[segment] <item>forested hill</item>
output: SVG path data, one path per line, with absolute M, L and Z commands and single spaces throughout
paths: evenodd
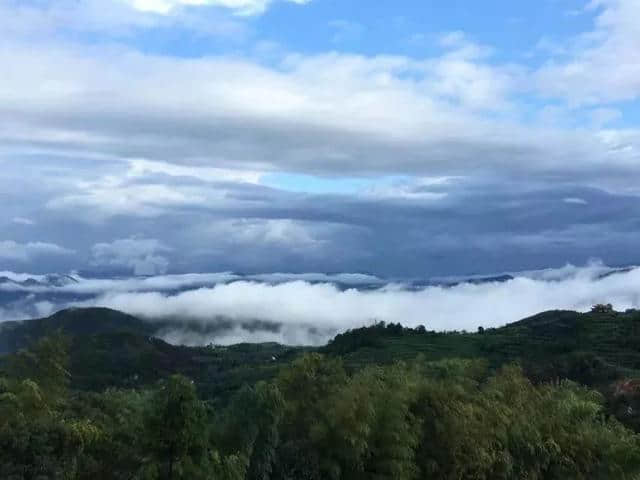
M 592 312 L 549 311 L 497 329 L 479 329 L 475 332 L 432 332 L 426 326 L 413 329 L 382 323 L 345 332 L 322 348 L 291 347 L 275 344 L 242 344 L 226 347 L 188 347 L 171 345 L 153 336 L 158 325 L 109 309 L 70 309 L 44 319 L 0 324 L 0 414 L 0 478 L 273 479 L 477 479 L 639 478 L 640 461 L 640 409 L 640 312 L 616 312 L 607 306 L 599 306 Z
M 319 349 L 292 347 L 274 344 L 243 344 L 226 347 L 187 347 L 171 345 L 153 336 L 163 327 L 157 322 L 153 323 L 107 308 L 67 309 L 45 318 L 0 324 L 0 353 L 11 353 L 27 347 L 40 338 L 59 331 L 71 339 L 72 386 L 83 389 L 98 389 L 110 386 L 133 386 L 151 383 L 172 373 L 182 373 L 194 378 L 201 388 L 214 395 L 237 388 L 244 382 L 272 377 L 282 363 L 286 363 L 302 352 L 316 350 L 327 355 L 341 356 L 349 369 L 358 369 L 373 364 L 388 364 L 399 360 L 410 361 L 419 355 L 427 361 L 435 361 L 449 358 L 486 359 L 492 368 L 513 362 L 520 363 L 534 380 L 568 378 L 590 386 L 601 388 L 620 378 L 640 376 L 640 312 L 630 311 L 623 313 L 602 306 L 589 313 L 566 311 L 548 311 L 497 329 L 485 329 L 480 326 L 476 332 L 434 332 L 425 327 L 410 329 L 397 324 L 378 324 L 341 333 L 325 347 Z
M 127 332 L 137 335 L 150 335 L 156 331 L 155 327 L 151 324 L 135 317 L 118 311 L 105 308 L 73 308 L 62 310 L 46 318 L 20 321 L 12 321 L 0 323 L 0 354 L 10 353 L 27 347 L 35 340 L 59 330 L 64 333 L 73 337 L 80 338 L 102 334 L 108 334 L 118 332 Z

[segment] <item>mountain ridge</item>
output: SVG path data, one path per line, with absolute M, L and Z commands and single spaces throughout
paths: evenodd
M 341 359 L 348 371 L 356 371 L 372 365 L 388 365 L 400 361 L 411 362 L 419 356 L 429 362 L 456 358 L 473 360 L 484 359 L 493 371 L 515 362 L 520 364 L 529 378 L 535 382 L 546 382 L 566 378 L 598 390 L 614 405 L 619 405 L 619 394 L 640 377 L 640 311 L 618 312 L 604 308 L 585 313 L 564 310 L 545 311 L 498 328 L 480 328 L 475 332 L 435 332 L 423 327 L 407 328 L 397 324 L 380 323 L 347 331 L 338 335 L 324 347 L 296 347 L 271 343 L 263 343 L 192 347 L 170 344 L 155 336 L 163 326 L 116 310 L 92 307 L 66 309 L 44 318 L 0 323 L 0 365 L 7 354 L 26 347 L 43 337 L 58 331 L 71 337 L 71 383 L 78 390 L 101 391 L 108 388 L 138 388 L 175 373 L 183 374 L 194 380 L 203 395 L 223 403 L 244 385 L 273 379 L 281 368 L 305 352 L 315 352 Z M 640 398 L 636 400 L 634 394 L 616 414 L 626 423 L 640 430 Z

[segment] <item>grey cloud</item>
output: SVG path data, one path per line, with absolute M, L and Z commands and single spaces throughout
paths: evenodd
M 37 258 L 52 256 L 63 256 L 72 255 L 74 251 L 52 243 L 42 242 L 36 242 L 20 243 L 10 240 L 2 240 L 0 243 L 0 260 L 5 260 L 19 262 L 29 262 Z
M 92 246 L 145 233 L 144 238 L 156 239 L 174 250 L 158 250 L 149 258 L 162 257 L 163 261 L 149 263 L 148 273 L 162 271 L 165 265 L 171 273 L 230 270 L 250 272 L 363 271 L 385 276 L 415 276 L 475 273 L 536 268 L 573 262 L 582 263 L 594 256 L 615 264 L 634 263 L 640 222 L 636 213 L 638 196 L 587 187 L 514 178 L 504 182 L 473 176 L 439 182 L 410 179 L 383 189 L 338 195 L 316 195 L 288 192 L 245 181 L 215 181 L 215 177 L 199 179 L 197 166 L 187 175 L 150 172 L 132 174 L 129 162 L 99 160 L 95 167 L 101 176 L 92 179 L 92 168 L 70 168 L 63 178 L 58 176 L 57 162 L 49 160 L 48 167 L 40 169 L 39 183 L 48 187 L 42 192 L 29 176 L 20 176 L 25 164 L 5 162 L 5 176 L 0 182 L 6 188 L 2 194 L 10 208 L 8 215 L 31 218 L 37 223 L 27 228 L 9 221 L 1 226 L 6 239 L 25 244 L 35 238 L 76 251 L 78 255 L 40 258 L 32 267 L 42 272 L 78 269 L 132 271 L 136 261 L 145 262 L 146 254 L 135 258 L 92 262 Z M 165 200 L 186 196 L 195 199 L 189 203 Z M 568 198 L 582 198 L 588 205 L 564 202 Z M 51 205 L 61 198 L 76 198 L 75 202 Z M 0 268 L 17 267 L 5 259 Z M 60 159 L 60 165 L 77 165 Z
M 156 239 L 139 238 L 133 237 L 132 238 L 118 239 L 110 243 L 97 243 L 91 248 L 92 254 L 91 265 L 96 266 L 123 267 L 129 268 L 133 271 L 134 275 L 151 275 L 162 274 L 166 272 L 169 265 L 169 261 L 165 256 L 161 255 L 173 250 Z

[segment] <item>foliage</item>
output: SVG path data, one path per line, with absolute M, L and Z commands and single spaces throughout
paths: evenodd
M 320 353 L 293 350 L 271 344 L 199 349 L 175 347 L 129 333 L 116 333 L 129 353 L 110 366 L 115 384 L 104 389 L 79 388 L 73 376 L 79 369 L 87 380 L 91 372 L 77 368 L 79 351 L 87 364 L 105 373 L 104 358 L 113 338 L 103 333 L 78 346 L 60 333 L 38 339 L 29 350 L 22 350 L 5 359 L 0 380 L 0 479 L 262 480 L 374 480 L 583 479 L 640 479 L 640 438 L 608 413 L 612 412 L 635 427 L 640 406 L 640 381 L 625 379 L 620 373 L 633 371 L 612 363 L 619 353 L 608 351 L 601 337 L 606 330 L 616 341 L 633 349 L 637 314 L 592 313 L 577 317 L 571 312 L 556 312 L 553 317 L 544 314 L 500 329 L 486 329 L 482 334 L 438 333 L 381 324 L 345 333 Z M 149 372 L 157 359 L 162 372 L 179 371 L 154 382 L 151 374 L 142 382 L 122 383 L 118 376 L 122 368 L 133 374 L 148 360 Z M 598 347 L 587 352 L 573 347 L 584 344 Z M 602 394 L 579 383 L 599 386 Z M 194 373 L 194 381 L 181 373 Z

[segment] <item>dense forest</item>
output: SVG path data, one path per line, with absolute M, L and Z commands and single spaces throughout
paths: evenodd
M 442 333 L 381 323 L 341 334 L 323 349 L 291 348 L 272 344 L 198 348 L 174 347 L 151 337 L 137 320 L 114 311 L 94 310 L 65 312 L 36 323 L 13 324 L 0 333 L 11 349 L 0 362 L 0 479 L 251 479 L 259 480 L 337 479 L 640 479 L 640 441 L 635 414 L 636 407 L 638 339 L 635 335 L 636 311 L 621 314 L 605 309 L 586 314 L 550 312 L 498 329 Z M 79 329 L 91 318 L 99 331 Z

